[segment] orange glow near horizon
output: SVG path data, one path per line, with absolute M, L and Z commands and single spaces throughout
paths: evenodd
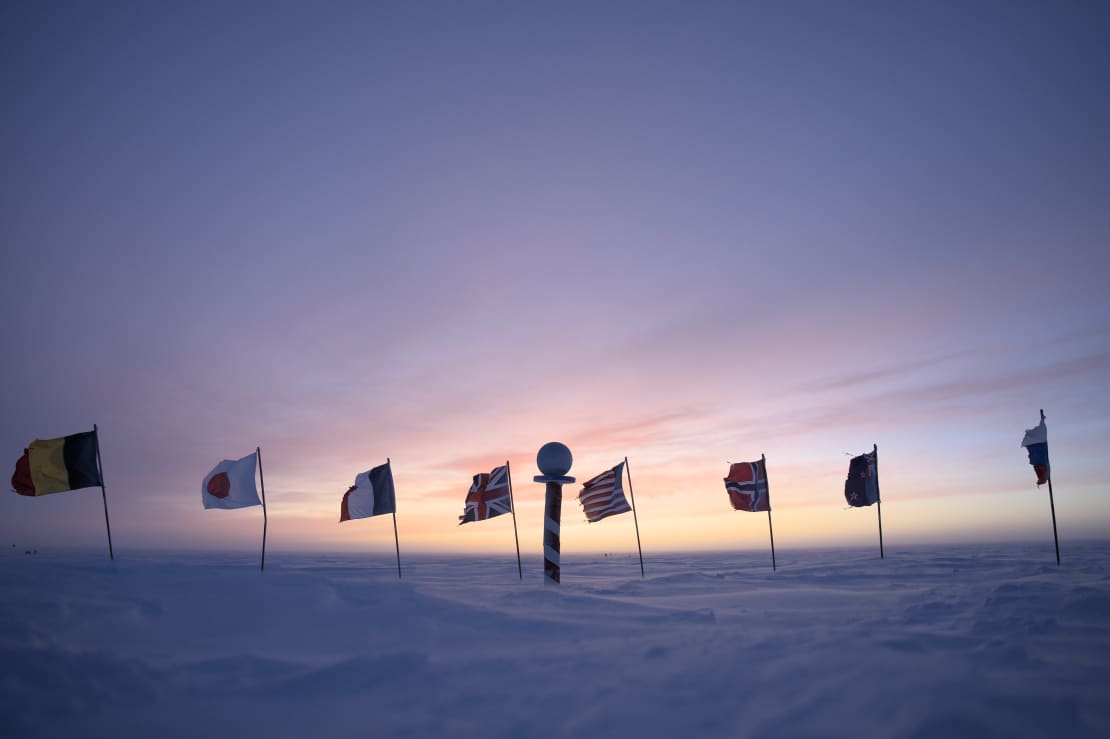
M 1110 536 L 1110 289 L 1107 86 L 1102 11 L 1034 3 L 1000 25 L 969 4 L 923 3 L 911 14 L 879 8 L 798 13 L 782 3 L 651 4 L 627 23 L 620 9 L 519 3 L 512 13 L 476 12 L 465 3 L 348 3 L 207 13 L 188 4 L 152 13 L 141 3 L 9 3 L 10 114 L 1 120 L 11 153 L 0 170 L 0 241 L 7 245 L 0 340 L 11 349 L 0 448 L 12 465 L 29 441 L 99 427 L 113 538 L 118 547 L 253 548 L 261 512 L 202 510 L 198 483 L 216 462 L 262 449 L 272 548 L 389 552 L 393 524 L 374 519 L 337 524 L 339 500 L 357 473 L 392 459 L 402 551 L 505 552 L 513 540 L 508 519 L 457 525 L 472 475 L 511 460 L 522 551 L 539 553 L 543 489 L 532 481 L 538 447 L 551 440 L 569 445 L 580 482 L 628 457 L 645 550 L 763 548 L 767 521 L 730 509 L 722 486 L 728 463 L 766 456 L 778 546 L 873 545 L 875 510 L 847 510 L 842 491 L 849 457 L 878 446 L 884 530 L 890 543 L 1050 535 L 1045 489 L 1037 490 L 1019 439 L 1045 408 L 1061 536 Z M 19 546 L 101 546 L 103 512 L 91 491 L 29 499 L 0 495 L 0 513 Z M 565 551 L 629 551 L 631 516 L 584 524 L 573 485 L 564 490 Z

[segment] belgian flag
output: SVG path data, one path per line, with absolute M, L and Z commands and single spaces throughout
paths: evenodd
M 13 492 L 27 496 L 37 496 L 95 486 L 102 486 L 102 479 L 97 462 L 97 445 L 96 430 L 53 439 L 32 441 L 22 457 L 17 461 L 12 480 Z

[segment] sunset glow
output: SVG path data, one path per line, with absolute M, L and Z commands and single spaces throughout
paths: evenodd
M 401 552 L 513 553 L 511 517 L 457 526 L 472 475 L 510 461 L 522 552 L 539 554 L 544 488 L 532 481 L 538 447 L 554 439 L 569 445 L 580 482 L 628 457 L 644 551 L 766 548 L 767 516 L 732 511 L 722 481 L 730 463 L 766 457 L 778 549 L 875 542 L 875 510 L 847 508 L 842 492 L 849 456 L 878 447 L 886 544 L 1052 538 L 1047 501 L 1018 443 L 1045 409 L 1061 540 L 1106 536 L 1110 529 L 1110 289 L 1110 60 L 1105 9 L 1003 4 L 1004 17 L 956 3 L 858 7 L 852 4 L 331 4 L 324 6 L 118 5 L 13 4 L 0 13 L 0 73 L 6 82 L 0 220 L 7 276 L 0 336 L 8 350 L 0 447 L 12 467 L 29 441 L 98 428 L 116 548 L 256 549 L 261 510 L 202 510 L 200 482 L 217 461 L 261 450 L 272 550 L 392 553 L 393 531 L 387 516 L 338 524 L 340 498 L 359 472 L 392 459 Z M 4 546 L 104 546 L 100 491 L 89 489 L 40 498 L 3 496 Z M 573 485 L 564 489 L 563 552 L 635 552 L 631 515 L 586 524 Z

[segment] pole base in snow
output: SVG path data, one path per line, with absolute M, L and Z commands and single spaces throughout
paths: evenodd
M 562 482 L 546 482 L 544 530 L 544 579 L 545 585 L 558 585 L 561 579 L 560 558 L 561 543 L 560 538 L 560 529 L 562 494 Z

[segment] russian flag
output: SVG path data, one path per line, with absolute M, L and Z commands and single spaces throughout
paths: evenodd
M 1038 426 L 1032 429 L 1026 430 L 1022 444 L 1027 450 L 1030 464 L 1032 465 L 1037 476 L 1037 485 L 1039 486 L 1049 481 L 1049 464 L 1047 440 L 1047 429 L 1043 417 Z

